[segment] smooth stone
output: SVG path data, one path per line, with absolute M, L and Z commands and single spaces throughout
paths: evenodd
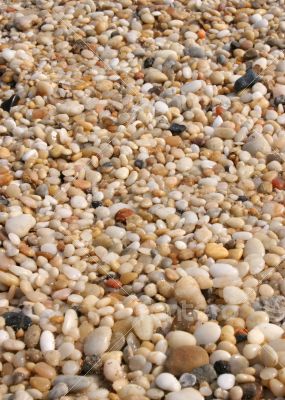
M 146 82 L 157 83 L 162 83 L 168 80 L 168 79 L 167 75 L 166 75 L 157 69 L 156 69 L 152 67 L 148 68 L 145 74 L 145 80 Z
M 176 376 L 180 376 L 181 374 L 187 372 L 191 372 L 195 368 L 197 368 L 207 364 L 209 364 L 209 357 L 207 352 L 202 347 L 198 346 L 182 346 L 174 349 L 170 349 L 170 352 L 167 358 L 165 366 L 167 371 L 171 373 Z
M 246 242 L 243 253 L 244 258 L 248 256 L 249 255 L 256 254 L 263 257 L 265 254 L 265 249 L 263 244 L 259 239 L 255 238 L 251 238 Z
M 223 295 L 224 299 L 227 304 L 236 305 L 242 304 L 247 302 L 248 301 L 248 297 L 246 293 L 241 289 L 237 287 L 233 286 L 228 286 L 223 289 Z
M 100 326 L 90 333 L 85 340 L 84 347 L 84 354 L 87 355 L 102 355 L 108 348 L 110 344 L 112 333 L 112 331 L 110 327 L 106 326 Z
M 274 349 L 269 345 L 266 344 L 262 346 L 260 354 L 260 358 L 265 367 L 274 367 L 277 365 L 278 361 L 278 355 Z
M 189 83 L 184 84 L 181 88 L 181 94 L 186 95 L 189 93 L 195 93 L 201 89 L 202 87 L 202 81 L 200 80 L 196 80 Z
M 211 322 L 207 322 L 202 325 L 198 326 L 194 333 L 198 345 L 207 345 L 211 343 L 216 343 L 220 337 L 221 333 L 221 329 L 219 325 L 217 323 Z
M 41 335 L 40 338 L 40 348 L 43 353 L 48 351 L 52 351 L 55 350 L 55 340 L 54 336 L 52 332 L 47 330 L 44 330 Z
M 205 309 L 207 305 L 206 301 L 200 289 L 198 284 L 195 279 L 189 276 L 181 278 L 174 286 L 174 295 L 177 301 L 182 302 L 186 302 L 195 306 L 195 308 L 201 309 Z
M 107 380 L 113 382 L 123 377 L 123 371 L 119 360 L 113 359 L 108 359 L 105 363 L 103 369 L 104 375 Z
M 193 46 L 186 48 L 184 52 L 185 54 L 186 55 L 195 58 L 203 58 L 205 57 L 205 53 L 203 49 L 204 48 L 202 48 L 198 46 Z
M 169 347 L 174 349 L 175 348 L 180 347 L 185 345 L 189 346 L 196 345 L 196 338 L 190 333 L 184 331 L 176 330 L 168 333 L 166 337 L 167 342 Z
M 56 106 L 57 112 L 60 114 L 66 114 L 70 116 L 73 116 L 78 115 L 82 113 L 84 109 L 84 105 L 80 104 L 78 101 L 72 100 L 67 100 L 62 103 L 58 103 Z
M 53 382 L 54 386 L 60 383 L 63 383 L 67 385 L 68 389 L 68 391 L 73 392 L 81 391 L 88 388 L 90 385 L 92 381 L 89 377 L 77 375 L 72 376 L 62 375 L 58 375 Z
M 204 400 L 204 396 L 201 395 L 199 391 L 193 388 L 186 388 L 184 389 L 183 389 L 179 392 L 169 393 L 165 396 L 165 400 Z
M 222 263 L 215 263 L 210 266 L 210 272 L 211 276 L 215 278 L 224 277 L 229 276 L 227 277 L 237 278 L 239 275 L 238 270 L 231 265 L 230 264 Z
M 258 324 L 269 323 L 269 318 L 268 314 L 264 311 L 254 311 L 253 313 L 249 314 L 247 318 L 246 319 L 246 327 L 250 330 L 256 327 Z
M 167 391 L 173 392 L 177 392 L 181 390 L 181 385 L 179 382 L 172 374 L 168 373 L 162 373 L 158 375 L 155 380 L 155 384 L 160 388 Z
M 17 236 L 21 238 L 27 235 L 30 230 L 35 226 L 36 222 L 36 220 L 32 215 L 28 214 L 23 214 L 18 216 L 12 217 L 7 220 L 5 224 L 5 228 L 7 233 L 13 233 L 17 235 Z
M 208 257 L 211 257 L 216 260 L 218 259 L 222 259 L 227 258 L 229 253 L 228 250 L 221 245 L 216 243 L 209 243 L 206 245 L 205 252 Z
M 143 315 L 143 316 L 135 317 L 133 320 L 133 329 L 136 335 L 142 340 L 150 340 L 153 334 L 154 326 L 154 321 L 151 315 Z
M 56 384 L 49 392 L 48 395 L 48 400 L 56 400 L 63 396 L 65 396 L 68 392 L 68 387 L 64 382 Z
M 280 326 L 272 324 L 273 323 L 261 323 L 256 326 L 256 328 L 260 329 L 261 331 L 264 335 L 266 340 L 269 341 L 273 340 L 280 339 L 284 333 L 284 331 Z
M 220 374 L 217 380 L 217 383 L 222 389 L 227 390 L 231 389 L 235 384 L 235 376 L 232 374 L 222 374 L 221 376 Z
M 196 376 L 192 374 L 188 373 L 185 373 L 181 375 L 179 381 L 181 385 L 182 388 L 191 387 L 195 385 L 197 380 Z
M 191 372 L 191 374 L 195 375 L 199 383 L 203 382 L 207 382 L 211 383 L 212 382 L 217 378 L 217 374 L 214 368 L 211 364 L 210 364 L 197 368 L 193 369 Z

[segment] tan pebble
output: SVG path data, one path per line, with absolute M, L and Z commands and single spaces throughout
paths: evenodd
M 53 380 L 56 376 L 56 370 L 45 362 L 40 362 L 35 365 L 34 370 L 38 375 L 44 378 L 46 378 L 50 380 Z
M 135 272 L 125 272 L 127 273 L 123 273 L 120 277 L 120 280 L 123 285 L 129 284 L 130 283 L 134 281 L 138 276 L 139 275 Z
M 236 382 L 239 383 L 246 383 L 255 382 L 255 377 L 251 375 L 243 373 L 241 373 L 236 375 Z
M 44 358 L 45 360 L 50 366 L 55 367 L 59 365 L 60 361 L 60 354 L 58 350 L 52 350 L 44 353 Z
M 183 143 L 181 137 L 177 136 L 169 136 L 165 138 L 166 145 L 167 144 L 171 146 L 178 147 Z
M 4 272 L 0 271 L 0 283 L 1 283 L 9 287 L 14 285 L 15 286 L 19 286 L 19 278 L 14 275 L 10 274 L 12 273 Z
M 49 379 L 41 377 L 35 376 L 30 379 L 30 383 L 32 387 L 38 390 L 43 393 L 44 392 L 48 391 L 50 389 L 51 383 L 49 380 Z
M 13 179 L 13 177 L 8 168 L 4 167 L 5 166 L 0 166 L 0 185 L 3 186 L 8 185 Z
M 284 384 L 277 379 L 273 378 L 273 379 L 269 381 L 269 385 L 270 389 L 275 396 L 278 397 L 283 397 L 285 394 L 285 388 Z
M 206 255 L 213 258 L 217 260 L 218 259 L 220 259 L 227 258 L 229 253 L 228 250 L 221 245 L 216 243 L 207 243 L 205 250 Z
M 0 159 L 8 159 L 6 158 L 10 157 L 10 153 L 9 149 L 8 149 L 4 147 L 0 147 Z

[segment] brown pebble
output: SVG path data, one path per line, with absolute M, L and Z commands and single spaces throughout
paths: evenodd
M 128 218 L 134 214 L 134 213 L 131 209 L 125 208 L 121 208 L 115 215 L 115 221 L 118 222 L 125 222 L 127 218 Z
M 182 346 L 171 350 L 169 354 L 165 365 L 168 372 L 172 373 L 173 375 L 178 376 L 186 372 L 191 372 L 195 368 L 197 368 L 207 364 L 209 364 L 209 358 L 208 354 L 205 349 L 199 346 Z

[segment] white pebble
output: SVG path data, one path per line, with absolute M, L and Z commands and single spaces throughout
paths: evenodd
M 156 377 L 155 382 L 158 387 L 164 390 L 172 392 L 177 392 L 181 390 L 181 386 L 179 382 L 172 374 L 168 373 L 161 373 Z

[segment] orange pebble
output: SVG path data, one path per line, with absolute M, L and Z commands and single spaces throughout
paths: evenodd
M 281 178 L 279 177 L 277 177 L 273 179 L 272 182 L 273 187 L 281 190 L 284 189 L 285 189 L 285 181 Z
M 203 30 L 199 30 L 197 33 L 197 34 L 200 40 L 201 39 L 205 39 L 206 36 L 206 32 Z
M 223 107 L 219 106 L 217 106 L 215 110 L 215 113 L 218 117 L 218 115 L 222 115 L 224 111 Z
M 114 288 L 118 289 L 122 287 L 122 283 L 118 280 L 111 278 L 105 281 L 106 286 L 113 288 Z

